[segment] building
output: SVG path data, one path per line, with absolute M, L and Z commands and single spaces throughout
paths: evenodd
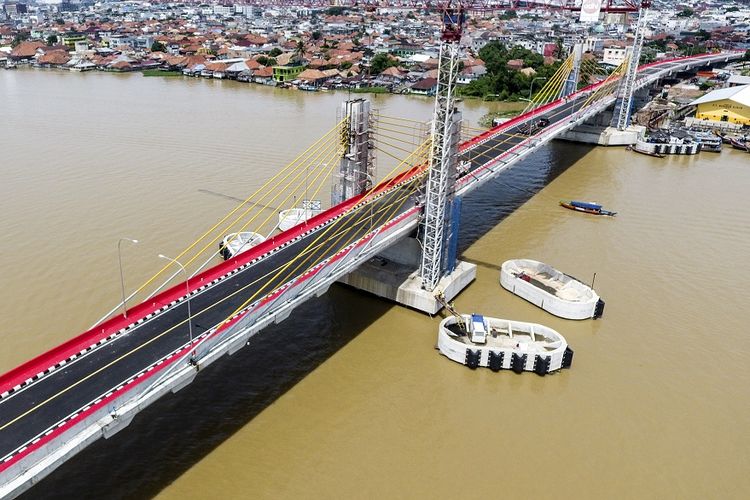
M 626 55 L 626 49 L 622 47 L 611 46 L 604 49 L 602 63 L 614 66 L 618 66 L 624 62 Z
M 750 76 L 732 75 L 727 81 L 727 85 L 730 87 L 746 85 L 750 85 Z
M 697 106 L 696 117 L 698 119 L 733 123 L 750 126 L 750 85 L 731 87 L 711 92 L 692 102 L 691 105 Z
M 301 65 L 290 65 L 288 66 L 273 66 L 273 79 L 278 82 L 286 82 L 291 81 L 296 79 L 298 75 L 304 71 L 305 67 Z

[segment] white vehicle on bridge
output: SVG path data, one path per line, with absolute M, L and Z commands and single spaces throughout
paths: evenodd
M 253 247 L 265 241 L 266 238 L 258 233 L 254 232 L 241 232 L 237 233 L 231 233 L 224 237 L 221 243 L 219 252 L 223 259 L 227 260 L 238 254 L 248 250 Z

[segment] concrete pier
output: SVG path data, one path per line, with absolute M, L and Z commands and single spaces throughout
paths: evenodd
M 441 293 L 447 301 L 452 300 L 476 278 L 476 265 L 459 260 L 454 271 L 440 279 L 434 292 L 430 292 L 422 288 L 422 280 L 419 274 L 419 263 L 421 255 L 421 247 L 415 238 L 405 238 L 363 264 L 356 270 L 341 278 L 339 282 L 429 314 L 436 314 L 443 306 L 434 296 Z
M 638 138 L 642 136 L 645 132 L 646 128 L 638 125 L 631 125 L 624 130 L 620 130 L 610 126 L 612 114 L 612 110 L 610 109 L 596 116 L 582 124 L 568 131 L 562 133 L 557 138 L 563 140 L 606 146 L 623 146 L 635 144 Z

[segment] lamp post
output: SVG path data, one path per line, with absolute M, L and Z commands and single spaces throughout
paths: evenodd
M 127 238 L 119 238 L 117 246 L 118 252 L 118 259 L 121 282 L 123 317 L 127 318 L 126 302 L 124 282 L 124 277 L 122 264 L 121 251 L 121 244 L 123 241 L 127 241 L 137 245 L 138 241 L 139 240 Z
M 535 81 L 538 80 L 545 80 L 548 78 L 544 77 L 536 77 L 532 79 L 530 86 L 529 97 L 529 101 L 531 101 L 533 92 L 533 86 Z
M 186 279 L 186 298 L 188 314 L 188 319 L 190 342 L 192 347 L 193 339 L 192 324 L 191 320 L 192 318 L 190 306 L 189 283 L 189 277 L 184 266 L 176 260 L 166 256 L 162 254 L 159 254 L 158 257 L 169 261 L 178 265 L 182 271 L 185 275 Z

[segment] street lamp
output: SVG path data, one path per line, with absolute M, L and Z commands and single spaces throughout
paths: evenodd
M 538 80 L 545 80 L 548 78 L 544 77 L 536 77 L 532 79 L 530 86 L 529 97 L 529 101 L 531 101 L 533 92 L 533 86 L 535 81 Z
M 119 267 L 121 282 L 122 302 L 123 314 L 126 319 L 127 317 L 126 302 L 124 282 L 124 277 L 122 264 L 121 251 L 121 244 L 123 241 L 127 241 L 137 245 L 138 241 L 139 240 L 127 238 L 120 238 L 117 245 L 118 253 L 118 259 Z
M 193 338 L 192 325 L 191 318 L 192 318 L 190 306 L 189 279 L 189 277 L 184 266 L 176 260 L 166 256 L 162 254 L 159 254 L 158 257 L 169 261 L 178 265 L 182 271 L 185 275 L 186 279 L 186 297 L 188 313 L 188 322 L 189 328 L 190 344 L 192 348 Z

